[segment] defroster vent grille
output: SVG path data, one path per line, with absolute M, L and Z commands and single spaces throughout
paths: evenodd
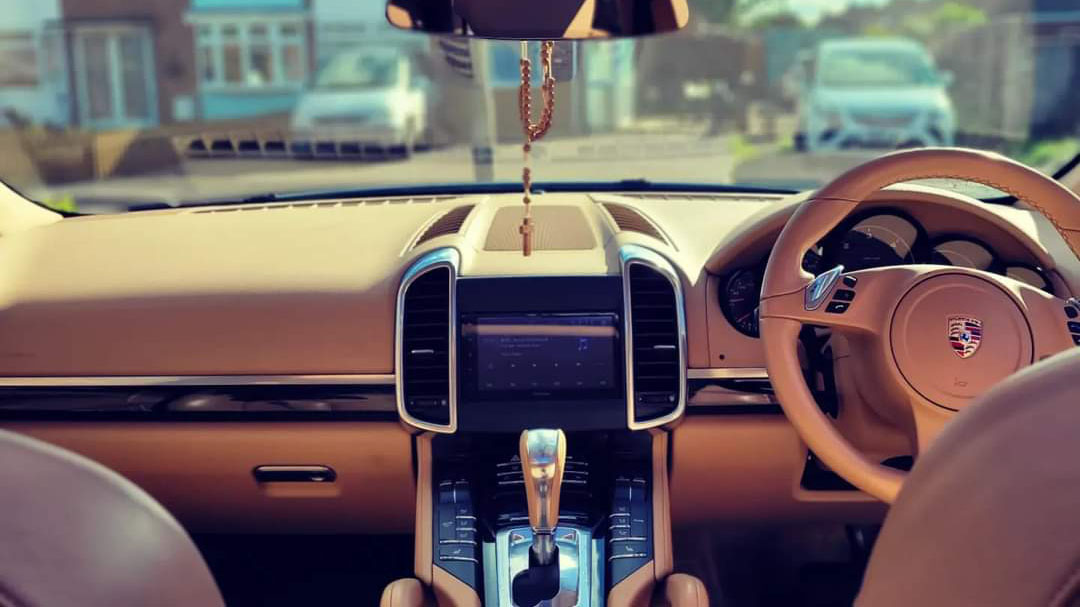
M 416 246 L 425 242 L 441 236 L 455 234 L 459 232 L 475 206 L 470 204 L 457 207 L 445 213 L 430 225 L 416 241 Z

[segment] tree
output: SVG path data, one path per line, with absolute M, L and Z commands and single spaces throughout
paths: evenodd
M 754 24 L 760 20 L 784 14 L 791 14 L 788 5 L 788 0 L 688 0 L 691 15 L 692 19 L 699 19 L 714 24 Z
M 929 41 L 955 30 L 979 26 L 987 23 L 988 18 L 984 10 L 978 7 L 954 0 L 949 0 L 929 11 L 915 11 L 903 18 L 900 24 L 901 34 Z

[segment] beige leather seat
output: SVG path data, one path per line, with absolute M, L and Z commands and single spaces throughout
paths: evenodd
M 1080 348 L 1039 363 L 1008 379 L 958 416 L 918 462 L 890 510 L 871 559 L 857 603 L 860 607 L 963 605 L 1022 607 L 1080 605 Z
M 21 435 L 0 430 L 0 605 L 24 607 L 108 607 L 148 605 L 159 607 L 213 607 L 223 605 L 222 597 L 198 550 L 176 520 L 150 496 L 123 477 L 82 456 Z

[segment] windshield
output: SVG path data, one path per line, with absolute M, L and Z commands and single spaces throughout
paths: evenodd
M 819 74 L 821 85 L 829 87 L 890 87 L 923 86 L 937 83 L 937 78 L 925 55 L 901 50 L 848 50 L 825 53 Z
M 436 184 L 521 183 L 522 133 L 519 117 L 520 45 L 513 41 L 467 41 L 399 31 L 387 24 L 383 0 L 0 0 L 5 10 L 0 48 L 0 178 L 34 200 L 64 210 L 92 213 L 214 201 L 264 200 L 300 192 L 432 187 Z M 957 145 L 998 151 L 1052 174 L 1080 151 L 1080 37 L 1080 8 L 1074 0 L 690 0 L 691 23 L 678 33 L 648 37 L 556 43 L 554 55 L 556 86 L 553 126 L 533 147 L 532 174 L 536 183 L 643 182 L 793 190 L 817 187 L 863 161 L 898 148 Z M 534 123 L 541 109 L 538 43 L 531 43 Z M 948 184 L 987 198 L 1000 193 Z
M 393 57 L 377 57 L 360 54 L 347 54 L 334 58 L 317 76 L 315 82 L 315 88 L 377 88 L 390 87 L 397 81 L 398 73 L 398 61 Z

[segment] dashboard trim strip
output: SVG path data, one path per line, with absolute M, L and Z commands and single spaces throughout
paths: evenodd
M 691 368 L 687 370 L 687 378 L 692 380 L 697 379 L 768 379 L 769 375 L 767 369 L 759 367 L 735 367 L 731 368 Z
M 629 244 L 620 248 L 621 267 L 623 278 L 623 293 L 626 370 L 627 425 L 630 430 L 639 430 L 657 427 L 679 419 L 685 413 L 687 398 L 687 339 L 686 318 L 682 285 L 679 275 L 668 259 L 654 250 L 637 245 Z M 679 382 L 679 395 L 676 408 L 669 414 L 642 422 L 636 421 L 633 373 L 633 336 L 629 268 L 636 264 L 643 265 L 657 272 L 666 278 L 671 285 L 674 292 L 676 307 L 676 319 L 678 334 L 679 376 L 684 379 Z
M 0 377 L 0 387 L 123 387 L 146 386 L 229 386 L 264 385 L 395 385 L 395 376 L 391 374 L 311 374 L 307 375 L 190 375 L 164 376 L 44 376 L 22 377 Z
M 392 386 L 396 384 L 396 374 L 291 374 L 269 375 L 199 375 L 71 376 L 0 376 L 0 387 L 124 387 L 147 386 L 208 386 L 283 385 L 379 385 Z M 686 378 L 690 380 L 707 379 L 768 379 L 767 369 L 754 367 L 735 368 L 687 368 Z

